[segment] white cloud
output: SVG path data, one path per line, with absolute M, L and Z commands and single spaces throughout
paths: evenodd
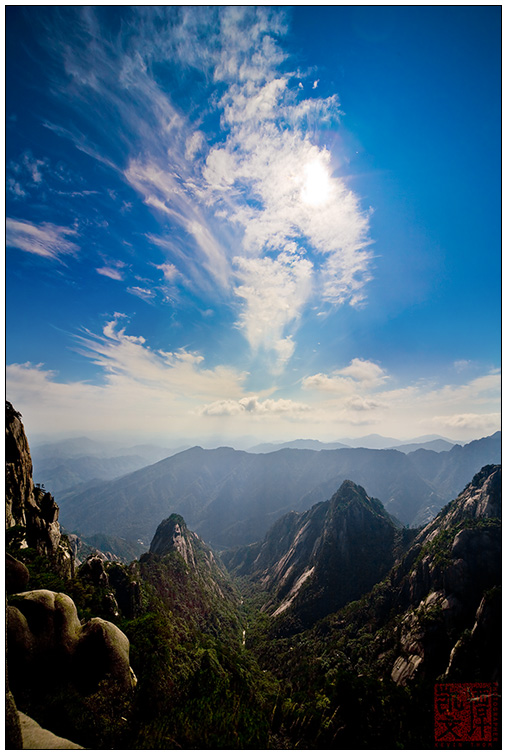
M 456 360 L 453 365 L 455 369 L 459 372 L 460 372 L 466 369 L 471 366 L 472 363 L 471 360 Z
M 119 328 L 119 317 L 105 324 L 102 337 L 88 332 L 78 339 L 80 344 L 79 352 L 90 359 L 110 376 L 122 375 L 136 382 L 157 385 L 183 396 L 187 391 L 191 398 L 201 395 L 214 396 L 218 393 L 229 396 L 238 394 L 240 382 L 244 379 L 244 375 L 226 367 L 219 366 L 213 370 L 205 370 L 200 367 L 205 358 L 200 354 L 182 349 L 175 351 L 151 350 L 146 344 L 144 337 L 127 335 L 125 327 Z
M 238 401 L 230 400 L 217 401 L 198 408 L 197 413 L 201 415 L 216 416 L 234 416 L 244 414 L 264 416 L 267 415 L 288 415 L 292 417 L 299 417 L 300 415 L 311 411 L 311 407 L 307 404 L 301 403 L 286 399 L 271 399 L 259 400 L 259 396 L 252 396 L 243 398 Z
M 358 358 L 354 358 L 347 367 L 333 371 L 330 376 L 320 373 L 303 378 L 302 384 L 303 388 L 339 394 L 345 394 L 355 392 L 358 388 L 365 389 L 371 389 L 382 385 L 388 378 L 386 372 L 377 364 L 368 360 Z
M 197 153 L 201 151 L 204 147 L 205 143 L 205 136 L 203 132 L 199 130 L 196 130 L 186 139 L 185 156 L 188 161 L 192 161 L 195 157 Z
M 311 293 L 311 283 L 312 263 L 298 255 L 283 253 L 276 258 L 247 259 L 239 257 L 234 259 L 240 284 L 235 287 L 236 295 L 245 301 L 247 306 L 240 315 L 239 322 L 251 347 L 255 350 L 263 349 L 275 351 L 276 356 L 276 369 L 281 369 L 292 355 L 295 346 L 290 336 L 283 337 L 284 330 L 292 323 L 296 322 Z
M 492 433 L 501 426 L 501 414 L 498 412 L 487 414 L 476 414 L 472 413 L 443 416 L 438 416 L 431 418 L 434 422 L 442 425 L 450 430 L 465 430 L 471 433 L 482 432 Z
M 174 264 L 170 263 L 164 263 L 159 265 L 155 265 L 156 268 L 162 271 L 165 280 L 172 282 L 178 277 L 179 273 L 178 268 Z
M 58 134 L 71 138 L 78 148 L 115 169 L 170 229 L 166 265 L 176 265 L 189 284 L 208 292 L 217 288 L 225 299 L 235 298 L 239 325 L 253 349 L 279 354 L 271 367 L 280 371 L 296 347 L 296 331 L 312 290 L 332 306 L 362 303 L 365 283 L 369 280 L 369 220 L 357 197 L 335 172 L 332 153 L 311 140 L 324 124 L 336 123 L 340 115 L 337 98 L 304 97 L 292 73 L 287 71 L 287 58 L 279 43 L 286 31 L 285 12 L 263 6 L 223 7 L 188 7 L 132 10 L 121 35 L 114 41 L 104 39 L 93 8 L 80 11 L 80 38 L 72 45 L 62 38 L 64 66 L 73 83 L 72 102 L 85 120 L 90 117 L 85 107 L 91 91 L 93 99 L 107 101 L 108 112 L 115 112 L 114 140 L 107 119 L 102 134 L 104 149 L 100 150 L 83 135 L 51 126 Z M 256 259 L 274 267 L 289 243 L 307 264 L 304 296 L 299 285 L 293 288 L 296 298 L 286 308 L 269 303 L 272 331 L 263 325 L 258 308 L 263 297 L 256 282 L 263 276 L 254 268 Z M 153 63 L 176 64 L 183 79 L 190 68 L 199 69 L 210 86 L 207 92 L 208 109 L 185 117 L 152 77 Z M 211 147 L 207 144 L 202 123 L 208 114 L 221 116 L 222 133 L 214 134 Z M 308 185 L 308 170 L 318 165 L 325 195 Z M 113 162 L 110 157 L 121 147 L 127 159 Z M 284 282 L 278 294 L 285 297 L 289 289 Z M 239 273 L 240 285 L 233 285 Z
M 127 292 L 142 299 L 146 301 L 151 301 L 156 295 L 152 290 L 141 287 L 136 286 L 132 286 L 127 288 Z
M 481 434 L 491 434 L 500 428 L 500 400 L 501 384 L 499 372 L 494 371 L 460 384 L 435 386 L 436 381 L 422 381 L 390 389 L 386 388 L 386 382 L 395 383 L 396 377 L 388 375 L 381 366 L 365 359 L 353 359 L 347 367 L 335 371 L 330 374 L 318 373 L 309 376 L 302 380 L 302 387 L 313 394 L 310 402 L 314 410 L 312 416 L 317 425 L 326 427 L 334 423 L 342 427 L 350 425 L 351 429 L 360 422 L 363 427 L 369 425 L 372 431 L 380 425 L 383 433 L 403 438 L 428 433 L 452 434 L 454 438 L 468 440 Z
M 6 218 L 6 246 L 16 248 L 43 257 L 56 260 L 65 255 L 75 255 L 79 249 L 78 245 L 68 239 L 68 236 L 74 237 L 78 235 L 75 229 L 60 226 L 45 222 L 38 225 L 29 221 Z
M 355 411 L 365 412 L 380 408 L 385 405 L 380 402 L 371 398 L 366 398 L 363 396 L 355 395 L 345 400 L 345 405 L 346 407 Z
M 55 371 L 47 369 L 42 365 L 12 364 L 6 367 L 7 395 L 17 409 L 21 411 L 29 428 L 38 433 L 53 432 L 73 433 L 77 427 L 82 431 L 154 435 L 164 433 L 167 437 L 179 434 L 198 435 L 201 428 L 196 427 L 195 406 L 223 399 L 239 400 L 245 394 L 242 387 L 247 374 L 222 365 L 210 369 L 205 367 L 203 355 L 183 349 L 173 351 L 151 350 L 143 337 L 126 334 L 126 325 L 120 328 L 119 321 L 126 318 L 119 312 L 116 317 L 105 325 L 101 336 L 86 331 L 78 339 L 77 352 L 97 366 L 102 374 L 100 384 L 62 380 Z
M 221 431 L 239 435 L 250 432 L 261 422 L 264 438 L 317 437 L 324 440 L 334 440 L 341 435 L 381 429 L 381 433 L 404 438 L 431 432 L 465 440 L 490 434 L 500 428 L 500 375 L 495 371 L 465 383 L 438 387 L 422 382 L 385 390 L 386 373 L 380 366 L 366 360 L 352 360 L 348 366 L 330 376 L 320 373 L 307 378 L 307 387 L 315 390 L 306 401 L 295 391 L 277 398 L 270 397 L 283 391 L 275 386 L 261 396 L 245 390 L 248 374 L 223 365 L 207 368 L 203 354 L 183 348 L 173 350 L 151 349 L 143 336 L 127 334 L 128 319 L 123 313 L 116 313 L 99 335 L 86 331 L 77 340 L 76 351 L 99 369 L 99 383 L 63 381 L 56 373 L 39 365 L 7 365 L 7 396 L 24 415 L 33 432 L 44 433 L 50 424 L 52 432 L 93 432 L 100 428 L 115 433 L 197 437 Z
M 10 194 L 19 199 L 25 197 L 27 193 L 21 186 L 19 182 L 14 179 L 13 177 L 9 177 L 6 182 L 6 187 Z
M 348 376 L 361 383 L 368 386 L 379 385 L 387 379 L 385 371 L 378 365 L 370 361 L 358 358 L 354 358 L 347 367 L 337 371 L 337 374 Z
M 96 272 L 101 275 L 111 278 L 111 279 L 120 281 L 123 280 L 123 274 L 118 268 L 114 267 L 105 266 L 100 268 L 96 268 Z

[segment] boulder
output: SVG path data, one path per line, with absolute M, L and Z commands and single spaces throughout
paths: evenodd
M 19 712 L 22 742 L 22 749 L 28 750 L 39 749 L 49 750 L 60 749 L 64 750 L 77 749 L 85 749 L 82 747 L 67 739 L 57 736 L 51 732 L 43 728 L 26 714 Z
M 21 592 L 25 590 L 28 584 L 29 578 L 29 572 L 26 566 L 21 562 L 9 554 L 6 554 L 6 560 L 5 564 L 6 572 L 6 591 L 8 594 Z
M 102 619 L 93 619 L 81 626 L 75 605 L 69 596 L 47 590 L 35 590 L 12 596 L 8 611 L 8 664 L 14 694 L 17 700 L 17 689 L 24 695 L 27 689 L 39 690 L 46 687 L 68 684 L 87 695 L 95 691 L 102 680 L 109 679 L 123 692 L 130 692 L 137 682 L 129 664 L 129 640 L 114 624 Z
M 77 685 L 85 692 L 96 688 L 102 679 L 107 678 L 114 680 L 118 688 L 125 693 L 131 691 L 136 681 L 135 676 L 129 664 L 129 641 L 123 632 L 112 623 L 100 618 L 93 618 L 82 627 L 79 643 L 76 649 L 74 663 Z

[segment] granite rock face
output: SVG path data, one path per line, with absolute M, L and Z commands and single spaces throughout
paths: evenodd
M 150 553 L 162 556 L 175 551 L 179 553 L 187 565 L 195 567 L 196 562 L 192 540 L 196 538 L 195 534 L 189 531 L 182 517 L 176 514 L 174 514 L 159 524 L 150 546 Z
M 301 514 L 290 512 L 280 519 L 268 533 L 262 542 L 223 555 L 226 565 L 239 575 L 248 576 L 267 591 L 268 597 L 263 609 L 274 616 L 287 615 L 292 632 L 311 625 L 317 620 L 358 598 L 386 575 L 395 560 L 396 527 L 380 501 L 370 497 L 363 488 L 346 479 L 332 498 L 328 501 L 316 504 L 308 511 Z
M 481 667 L 488 680 L 498 681 L 500 649 L 500 622 L 499 601 L 501 578 L 501 467 L 490 465 L 483 468 L 459 496 L 446 507 L 436 519 L 424 528 L 403 560 L 390 575 L 390 586 L 395 603 L 403 610 L 399 620 L 398 653 L 390 678 L 402 686 L 416 679 L 443 673 L 450 679 L 465 677 Z
M 24 713 L 19 713 L 21 738 L 22 738 L 22 746 L 18 749 L 32 750 L 36 749 L 53 750 L 61 750 L 84 749 L 83 747 L 65 738 L 60 737 L 43 728 L 35 721 Z
M 6 573 L 6 590 L 8 594 L 11 593 L 21 592 L 25 590 L 29 581 L 29 572 L 25 564 L 24 564 L 9 554 L 6 554 L 5 565 Z
M 6 402 L 6 439 L 5 443 L 6 461 L 6 512 L 7 544 L 21 549 L 28 548 L 35 549 L 38 554 L 49 558 L 56 572 L 65 577 L 70 577 L 73 571 L 73 558 L 67 540 L 62 535 L 58 520 L 59 508 L 51 494 L 34 484 L 32 476 L 33 469 L 29 446 L 20 415 L 9 402 Z

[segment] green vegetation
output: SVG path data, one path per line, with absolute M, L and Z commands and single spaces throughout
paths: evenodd
M 501 527 L 501 521 L 496 518 L 466 518 L 449 528 L 441 529 L 435 537 L 429 542 L 425 544 L 419 553 L 414 563 L 414 567 L 423 560 L 426 556 L 430 556 L 434 563 L 442 567 L 448 566 L 452 562 L 451 551 L 455 537 L 463 530 L 493 530 Z
M 423 560 L 429 557 L 434 574 L 442 574 L 452 562 L 452 546 L 458 533 L 465 530 L 497 531 L 501 523 L 494 519 L 466 519 L 435 536 L 365 595 L 301 631 L 295 624 L 289 633 L 291 611 L 274 618 L 261 610 L 271 594 L 246 577 L 232 581 L 204 543 L 192 540 L 192 558 L 188 562 L 175 548 L 162 555 L 147 553 L 129 566 L 105 562 L 98 572 L 82 567 L 72 579 L 64 580 L 52 571 L 51 563 L 33 550 L 20 547 L 25 533 L 13 527 L 7 539 L 10 552 L 29 566 L 30 588 L 41 587 L 63 591 L 73 598 L 83 621 L 95 615 L 115 622 L 130 640 L 130 662 L 138 681 L 131 697 L 116 693 L 107 680 L 84 698 L 73 689 L 53 690 L 44 704 L 38 700 L 28 710 L 49 728 L 90 748 L 179 749 L 354 749 L 433 748 L 433 682 L 446 668 L 403 687 L 391 681 L 391 670 L 400 653 L 402 631 L 408 619 L 438 647 L 438 659 L 448 659 L 450 650 L 458 641 L 461 653 L 460 673 L 466 674 L 476 649 L 469 626 L 447 626 L 441 603 L 411 604 L 409 581 L 416 576 Z M 416 533 L 407 529 L 395 532 L 395 548 L 405 554 Z M 484 593 L 489 601 L 497 598 L 495 587 Z M 174 517 L 173 523 L 185 528 L 184 520 Z

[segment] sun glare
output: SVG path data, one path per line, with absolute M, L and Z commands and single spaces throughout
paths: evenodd
M 325 166 L 319 160 L 314 160 L 306 165 L 304 169 L 304 180 L 301 194 L 301 198 L 304 203 L 313 206 L 318 206 L 323 204 L 330 198 L 331 192 L 331 184 L 329 172 Z

